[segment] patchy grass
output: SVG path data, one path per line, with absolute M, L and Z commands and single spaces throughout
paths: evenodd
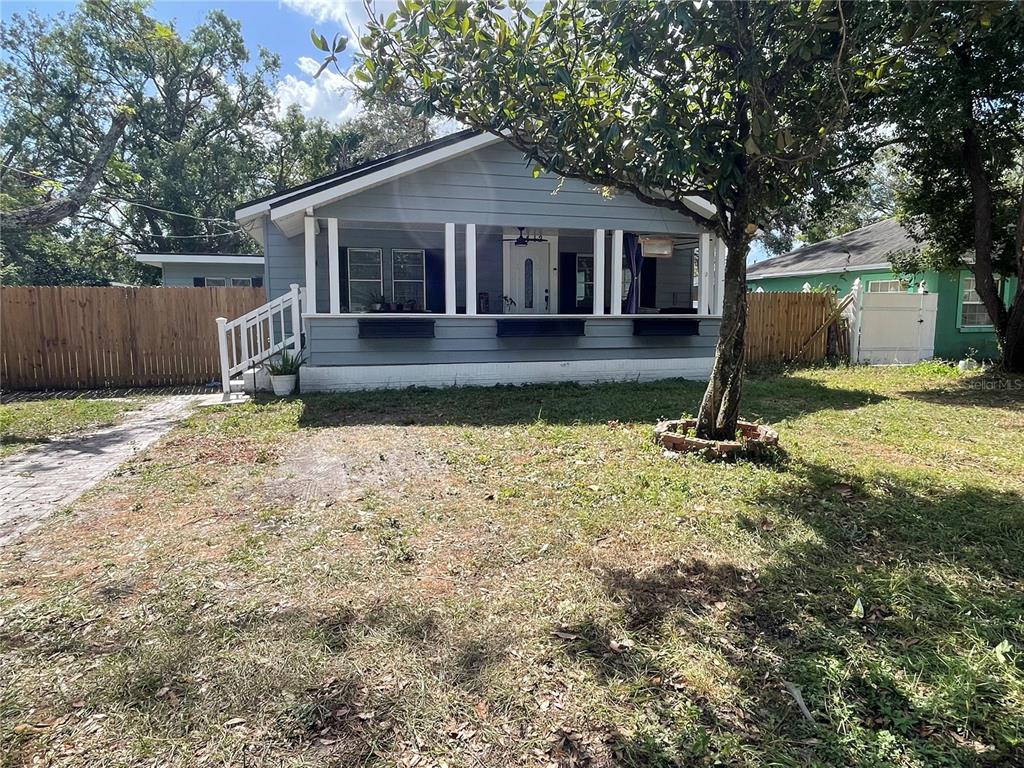
M 4 404 L 0 405 L 0 458 L 34 447 L 53 439 L 107 426 L 117 423 L 126 412 L 139 409 L 145 404 L 140 398 L 121 398 L 117 399 L 45 399 Z
M 702 388 L 689 382 L 364 393 L 262 403 L 198 413 L 59 518 L 0 554 L 0 765 L 215 765 L 626 766 L 729 765 L 998 766 L 1024 763 L 1024 391 L 1014 380 L 962 375 L 943 365 L 902 369 L 816 370 L 752 379 L 744 412 L 778 425 L 787 451 L 766 464 L 663 460 L 649 438 L 655 420 L 695 410 Z

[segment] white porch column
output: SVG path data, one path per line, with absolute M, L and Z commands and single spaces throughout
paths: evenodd
M 594 270 L 593 287 L 594 297 L 592 314 L 597 315 L 604 315 L 605 275 L 605 229 L 595 229 L 594 234 Z
M 469 223 L 466 227 L 466 314 L 471 315 L 477 315 L 477 252 L 476 229 L 475 224 Z
M 610 315 L 622 315 L 623 262 L 623 230 L 615 229 L 612 234 L 611 274 L 610 279 Z
M 304 220 L 305 266 L 305 281 L 307 301 L 306 311 L 311 314 L 317 314 L 316 289 L 316 264 L 315 235 L 316 221 L 311 215 L 307 215 Z
M 702 233 L 699 238 L 698 305 L 698 313 L 703 314 L 711 314 L 711 296 L 713 292 L 711 270 L 711 246 L 712 238 L 710 233 Z
M 456 292 L 455 259 L 455 223 L 445 223 L 445 230 L 445 314 L 456 315 L 456 303 L 457 299 Z
M 335 314 L 340 313 L 340 278 L 339 255 L 339 235 L 338 218 L 328 218 L 328 259 L 329 273 L 330 313 Z
M 717 242 L 716 275 L 715 305 L 714 314 L 721 314 L 723 310 L 724 298 L 725 274 L 725 265 L 727 254 L 727 249 L 725 241 L 720 238 L 716 238 Z

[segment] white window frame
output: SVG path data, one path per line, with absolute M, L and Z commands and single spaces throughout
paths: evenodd
M 959 288 L 960 292 L 958 306 L 957 325 L 958 329 L 970 331 L 979 330 L 984 331 L 993 329 L 993 325 L 982 300 L 976 289 L 976 277 L 968 274 L 960 277 Z M 984 322 L 979 323 L 966 323 L 964 317 L 964 310 L 965 306 L 981 307 Z M 996 281 L 998 293 L 1001 297 L 1003 290 L 1003 284 L 1001 279 Z M 971 291 L 977 299 L 966 301 L 964 295 L 967 291 Z
M 352 296 L 352 287 L 353 283 L 376 283 L 378 288 L 376 296 L 383 296 L 383 253 L 381 248 L 348 247 L 346 260 L 348 305 L 350 309 L 353 307 Z M 353 252 L 363 252 L 376 254 L 378 261 L 378 279 L 359 278 L 353 279 L 351 275 L 351 259 Z
M 591 285 L 591 293 L 593 299 L 594 287 L 594 254 L 580 253 L 575 254 L 575 267 L 573 279 L 574 291 L 574 296 L 577 284 L 576 277 L 580 271 L 580 263 L 581 259 L 588 259 L 591 265 L 590 274 L 590 281 L 584 280 L 584 296 L 581 300 L 577 294 L 573 303 L 578 304 L 585 301 L 585 289 L 587 285 Z
M 887 279 L 885 280 L 869 280 L 867 286 L 867 293 L 903 293 L 907 291 L 907 287 L 904 281 L 897 279 Z M 876 286 L 885 286 L 884 289 L 880 287 L 876 288 Z M 895 285 L 895 290 L 892 289 Z
M 426 279 L 425 250 L 413 248 L 391 248 L 392 270 L 392 300 L 396 300 L 397 294 L 395 290 L 396 283 L 421 283 L 421 292 L 419 304 L 421 311 L 425 311 L 426 303 Z M 411 253 L 419 255 L 422 269 L 422 278 L 417 280 L 404 279 L 395 279 L 395 257 L 396 253 Z
M 208 276 L 204 278 L 205 280 L 205 287 L 229 287 L 228 278 L 222 277 L 212 277 Z M 211 280 L 214 281 L 221 281 L 216 284 L 211 284 Z
M 230 280 L 230 287 L 252 287 L 252 277 L 231 277 Z

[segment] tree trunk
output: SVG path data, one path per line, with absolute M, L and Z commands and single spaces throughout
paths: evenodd
M 1015 298 L 1011 306 L 1002 340 L 1002 368 L 1009 373 L 1024 373 L 1024 275 L 1018 275 L 1018 287 Z
M 699 438 L 714 440 L 735 440 L 736 425 L 739 415 L 745 352 L 745 332 L 747 316 L 746 261 L 750 237 L 741 229 L 731 232 L 726 242 L 727 248 L 721 328 L 712 372 L 698 412 L 696 432 Z
M 49 227 L 74 214 L 83 206 L 100 180 L 105 169 L 130 118 L 128 112 L 119 112 L 115 116 L 107 133 L 101 141 L 94 157 L 79 184 L 66 196 L 40 204 L 0 214 L 0 228 L 12 231 L 35 230 Z

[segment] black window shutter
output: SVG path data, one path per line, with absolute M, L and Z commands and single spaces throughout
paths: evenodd
M 193 277 L 193 287 L 206 287 L 206 281 L 205 277 Z

